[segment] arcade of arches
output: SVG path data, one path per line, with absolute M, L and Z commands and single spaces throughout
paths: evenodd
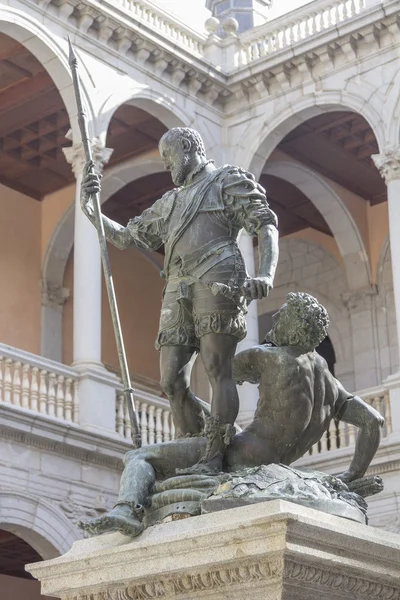
M 1 298 L 3 318 L 0 322 L 0 339 L 5 343 L 36 354 L 41 354 L 41 270 L 46 251 L 60 220 L 71 207 L 74 199 L 74 175 L 62 152 L 69 142 L 66 136 L 70 128 L 67 113 L 56 87 L 38 60 L 20 44 L 4 34 L 0 34 L 0 56 L 5 69 L 0 95 L 2 102 L 0 118 L 0 169 L 2 214 L 1 265 L 3 280 L 8 282 L 7 291 Z M 342 202 L 355 230 L 345 234 L 359 237 L 365 253 L 363 268 L 368 272 L 370 285 L 377 284 L 381 250 L 388 233 L 386 186 L 370 156 L 379 152 L 374 133 L 363 116 L 354 112 L 340 110 L 327 112 L 306 121 L 289 132 L 269 158 L 259 180 L 266 189 L 270 204 L 279 217 L 281 241 L 281 258 L 272 300 L 260 304 L 259 312 L 270 312 L 269 302 L 274 303 L 274 295 L 282 297 L 283 289 L 307 289 L 326 299 L 326 283 L 330 274 L 325 269 L 317 276 L 318 266 L 330 260 L 334 273 L 335 305 L 343 320 L 350 320 L 349 311 L 340 299 L 348 290 L 343 250 L 327 218 L 319 209 L 314 197 L 307 196 L 306 189 L 319 193 L 313 178 L 322 178 L 330 187 L 333 202 Z M 104 180 L 122 165 L 142 161 L 144 166 L 135 170 L 135 178 L 129 181 L 129 169 L 118 189 L 107 198 L 103 208 L 106 215 L 123 224 L 149 206 L 172 186 L 169 174 L 162 171 L 158 160 L 157 143 L 167 126 L 142 108 L 128 102 L 116 109 L 109 123 L 106 145 L 114 151 L 104 169 Z M 159 273 L 162 256 L 154 257 L 134 249 L 122 253 L 110 247 L 110 254 L 127 346 L 130 368 L 136 381 L 156 390 L 158 378 L 158 357 L 153 345 L 156 333 L 162 285 Z M 65 291 L 62 330 L 62 361 L 67 365 L 73 363 L 73 249 L 72 240 L 69 255 L 64 267 L 63 286 Z M 108 307 L 103 286 L 102 321 L 102 362 L 116 372 L 118 364 Z M 396 364 L 395 349 L 389 345 L 391 356 L 379 369 L 386 376 Z M 337 351 L 340 375 L 346 375 L 352 388 L 359 383 L 340 367 L 340 362 L 348 362 L 345 352 Z M 303 180 L 309 186 L 296 185 L 291 167 L 304 167 Z M 330 214 L 337 230 L 342 230 L 332 204 Z M 146 161 L 156 162 L 150 173 L 146 174 Z M 390 281 L 385 292 L 385 301 L 390 301 Z M 333 323 L 334 327 L 346 329 L 344 323 Z M 375 383 L 367 380 L 363 388 Z
M 303 119 L 304 112 L 292 102 L 296 124 L 282 136 L 268 155 L 262 153 L 264 139 L 256 151 L 262 165 L 257 175 L 280 222 L 280 260 L 271 297 L 258 302 L 251 343 L 258 343 L 265 335 L 270 315 L 280 307 L 288 292 L 298 290 L 313 294 L 327 307 L 331 321 L 329 336 L 319 349 L 345 387 L 353 391 L 378 386 L 399 368 L 398 345 L 389 234 L 387 187 L 370 156 L 382 152 L 367 114 L 339 104 L 319 107 L 312 117 Z M 119 367 L 104 283 L 100 278 L 100 256 L 84 250 L 97 246 L 93 229 L 74 209 L 83 160 L 72 143 L 71 108 L 42 62 L 20 41 L 0 32 L 0 274 L 3 285 L 0 301 L 0 344 L 55 361 L 47 364 L 105 366 L 114 386 Z M 207 140 L 214 140 L 217 159 L 233 163 L 235 140 L 228 125 L 216 129 L 216 111 L 208 118 L 203 104 L 183 123 L 185 100 L 175 107 L 160 94 L 157 101 L 139 92 L 107 109 L 108 127 L 95 133 L 103 154 L 103 212 L 123 226 L 173 186 L 169 174 L 164 171 L 158 152 L 158 140 L 172 123 L 197 127 Z M 121 252 L 110 246 L 110 257 L 131 374 L 136 387 L 160 399 L 158 355 L 154 347 L 163 286 L 160 276 L 164 252 L 150 253 L 134 249 Z M 39 496 L 50 494 L 59 518 L 71 521 L 70 542 L 80 536 L 75 524 L 83 506 L 87 515 L 100 514 L 111 505 L 119 481 L 118 458 L 128 447 L 126 439 L 115 440 L 114 420 L 111 428 L 117 450 L 102 454 L 103 426 L 86 427 L 87 412 L 81 411 L 82 432 L 101 436 L 75 460 L 68 455 L 53 457 L 49 449 L 40 449 L 34 468 L 40 476 L 34 492 Z M 14 528 L 12 533 L 0 528 L 0 585 L 16 585 L 13 599 L 38 600 L 36 584 L 25 578 L 22 564 L 42 558 Z M 0 465 L 6 469 L 5 486 L 13 485 L 11 469 L 18 444 L 8 440 Z M 208 400 L 209 386 L 197 360 L 193 377 L 196 394 Z M 113 387 L 108 419 L 115 420 L 115 391 Z M 246 256 L 257 267 L 256 242 Z M 233 143 L 229 150 L 220 142 L 225 136 Z M 254 139 L 242 139 L 241 144 L 249 149 Z M 56 492 L 51 489 L 52 477 L 59 480 Z M 72 434 L 84 435 L 78 428 L 71 424 Z M 24 474 L 22 486 L 29 486 L 29 476 Z M 254 163 L 250 154 L 244 167 Z M 97 498 L 99 477 L 103 486 Z M 79 271 L 83 260 L 87 271 Z M 84 282 L 87 272 L 94 278 Z M 45 464 L 49 474 L 42 477 Z M 271 140 L 280 138 L 272 132 Z M 56 439 L 61 446 L 65 438 Z

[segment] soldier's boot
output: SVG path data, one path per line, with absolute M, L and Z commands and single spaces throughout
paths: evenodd
M 110 532 L 119 531 L 125 535 L 135 537 L 142 533 L 144 528 L 142 522 L 144 511 L 142 507 L 133 502 L 121 501 L 114 506 L 110 512 L 96 519 L 86 522 L 78 522 L 78 526 L 91 535 L 97 535 Z
M 216 474 L 222 472 L 223 460 L 227 448 L 230 444 L 235 434 L 235 429 L 233 425 L 225 423 L 218 417 L 207 417 L 204 433 L 207 440 L 206 451 L 198 463 L 187 469 L 177 470 L 177 474 Z

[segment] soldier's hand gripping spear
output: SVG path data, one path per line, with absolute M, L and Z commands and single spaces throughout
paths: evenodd
M 100 197 L 99 193 L 92 194 L 90 199 L 92 203 L 94 216 L 94 223 L 97 230 L 101 252 L 101 258 L 113 325 L 121 371 L 122 380 L 124 388 L 124 395 L 128 408 L 131 423 L 132 439 L 135 448 L 140 447 L 141 443 L 140 431 L 134 403 L 134 395 L 131 383 L 124 345 L 117 304 L 110 264 L 100 205 Z M 87 121 L 83 106 L 78 70 L 78 62 L 70 40 L 68 37 L 69 49 L 69 63 L 72 75 L 77 107 L 78 121 L 87 164 L 89 169 L 94 169 L 91 144 L 89 139 Z

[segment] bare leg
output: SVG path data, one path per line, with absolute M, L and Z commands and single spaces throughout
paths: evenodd
M 239 399 L 236 385 L 233 379 L 232 368 L 232 364 L 237 345 L 237 337 L 225 334 L 215 334 L 211 333 L 202 337 L 200 341 L 200 354 L 212 388 L 212 402 L 211 415 L 215 417 L 218 416 L 223 423 L 228 423 L 233 425 L 237 416 L 239 409 Z
M 211 417 L 207 420 L 205 431 L 207 439 L 207 445 L 206 450 L 199 463 L 184 472 L 189 473 L 216 473 L 222 470 L 223 459 L 226 449 L 234 435 L 234 429 L 233 425 L 238 414 L 239 402 L 237 390 L 232 376 L 232 361 L 236 350 L 237 338 L 227 334 L 212 334 L 204 335 L 200 340 L 200 352 L 206 372 L 209 378 L 213 393 L 211 413 Z
M 143 530 L 141 519 L 142 507 L 149 504 L 152 489 L 156 480 L 156 476 L 167 477 L 174 474 L 176 467 L 181 468 L 187 467 L 198 461 L 204 449 L 206 442 L 204 438 L 193 438 L 185 440 L 180 440 L 144 447 L 127 453 L 124 458 L 124 470 L 121 478 L 119 494 L 117 502 L 113 509 L 107 514 L 97 519 L 84 523 L 80 523 L 81 528 L 93 535 L 114 531 L 118 531 L 134 537 L 140 534 Z
M 195 349 L 181 346 L 165 346 L 161 348 L 160 358 L 161 386 L 170 401 L 172 414 L 178 437 L 182 437 L 186 435 L 195 435 L 200 433 L 204 427 L 204 421 L 202 409 L 195 396 L 190 389 L 190 377 L 193 363 L 192 359 L 195 353 Z

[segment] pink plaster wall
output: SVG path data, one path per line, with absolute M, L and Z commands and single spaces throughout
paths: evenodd
M 154 347 L 154 343 L 158 329 L 162 290 L 164 284 L 159 275 L 159 271 L 140 251 L 133 249 L 121 251 L 109 245 L 110 260 L 129 366 L 133 378 L 135 374 L 159 382 L 159 356 Z M 73 257 L 69 258 L 66 269 L 63 285 L 71 290 L 71 295 L 64 306 L 63 327 L 63 363 L 72 364 L 73 357 Z M 119 366 L 107 296 L 103 279 L 102 300 L 102 360 L 106 365 L 118 370 Z
M 0 184 L 0 280 L 2 284 L 2 290 L 0 296 L 0 342 L 8 344 L 38 354 L 40 350 L 40 322 L 41 300 L 40 288 L 41 268 L 41 206 L 40 202 Z

